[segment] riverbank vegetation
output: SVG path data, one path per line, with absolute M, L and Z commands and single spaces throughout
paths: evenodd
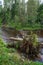
M 8 0 L 6 0 L 4 6 L 5 7 L 1 9 L 0 14 L 0 29 L 1 27 L 3 32 L 5 29 L 5 33 L 7 30 L 7 33 L 6 34 L 2 33 L 1 35 L 7 35 L 8 32 L 9 36 L 8 37 L 10 38 L 8 38 L 10 42 L 6 44 L 4 41 L 6 40 L 2 40 L 0 37 L 0 65 L 43 65 L 43 63 L 40 62 L 43 62 L 42 58 L 41 60 L 40 52 L 39 49 L 40 51 L 40 46 L 38 40 L 37 34 L 33 33 L 36 31 L 33 32 L 32 30 L 39 30 L 39 32 L 37 31 L 40 35 L 40 30 L 42 29 L 43 31 L 43 3 L 41 4 L 40 5 L 40 0 L 29 0 L 26 2 L 25 3 L 26 0 L 14 0 L 6 2 Z M 24 33 L 23 34 L 22 30 L 29 30 L 30 31 L 29 35 Z M 15 41 L 15 39 L 16 37 L 17 41 Z M 14 37 L 10 37 L 10 35 L 12 36 Z M 21 32 L 18 32 L 18 31 L 22 31 Z M 14 33 L 13 34 L 13 35 L 10 34 Z M 23 39 L 22 40 L 22 41 L 19 40 Z M 16 34 L 16 30 L 17 32 Z M 4 38 L 6 38 L 5 36 Z M 21 55 L 22 53 L 22 57 Z M 14 30 L 11 30 L 12 29 Z
M 41 63 L 37 61 L 35 62 L 26 60 L 25 58 L 24 62 L 20 57 L 20 56 L 15 49 L 11 49 L 13 50 L 7 48 L 5 44 L 1 38 L 0 41 L 0 65 L 39 65 L 37 64 L 42 65 L 43 65 L 43 63 Z M 15 51 L 14 52 L 14 50 L 15 50 Z M 16 55 L 16 53 L 17 53 L 17 54 Z
M 21 2 L 22 1 L 17 1 L 15 0 L 15 2 L 14 4 L 12 0 L 11 4 L 10 2 L 7 2 L 11 5 L 7 5 L 7 3 L 4 4 L 6 4 L 4 8 L 1 10 L 0 15 L 0 26 L 1 24 L 6 26 L 11 27 L 18 29 L 25 29 L 32 30 L 39 29 L 43 29 L 43 5 L 42 3 L 41 5 L 39 0 L 36 1 L 32 0 L 34 1 L 30 0 L 32 1 L 28 0 L 25 4 L 25 0 Z

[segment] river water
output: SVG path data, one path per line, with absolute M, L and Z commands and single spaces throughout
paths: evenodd
M 11 36 L 7 31 L 0 29 L 0 36 L 4 41 L 6 43 L 11 43 L 13 41 L 9 40 L 10 35 Z M 43 62 L 43 48 L 41 48 L 40 51 L 41 58 L 40 62 Z M 43 37 L 38 39 L 40 40 L 38 41 L 42 42 L 43 41 Z M 12 36 L 13 36 L 13 35 L 12 34 Z

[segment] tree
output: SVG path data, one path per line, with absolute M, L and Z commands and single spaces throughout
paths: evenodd
M 40 49 L 37 37 L 37 35 L 32 32 L 31 32 L 30 36 L 24 36 L 23 42 L 20 46 L 21 51 L 25 53 L 30 57 L 28 58 L 34 59 L 38 58 L 39 53 L 39 49 Z
M 11 18 L 10 11 L 10 9 L 8 7 L 7 10 L 5 10 L 3 9 L 1 13 L 1 15 L 2 19 L 1 17 L 2 21 L 1 20 L 2 24 L 5 24 L 9 22 Z
M 17 0 L 14 1 L 16 2 L 12 4 L 11 13 L 11 18 L 15 20 L 15 16 L 18 16 L 19 14 L 19 2 L 17 2 Z
M 43 4 L 41 4 L 38 9 L 37 21 L 37 23 L 40 23 L 42 27 L 43 23 Z
M 38 13 L 37 14 L 37 9 L 39 5 L 39 0 L 28 0 L 27 7 L 28 19 L 28 23 L 30 20 L 31 23 L 35 23 L 36 17 Z
M 24 25 L 25 27 L 26 18 L 25 7 L 26 3 L 25 5 L 25 0 L 23 0 L 19 2 L 19 15 L 20 21 L 23 27 Z

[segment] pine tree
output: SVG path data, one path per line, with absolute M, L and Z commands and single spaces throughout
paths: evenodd
M 28 0 L 27 7 L 28 19 L 28 23 L 30 20 L 30 23 L 35 23 L 36 18 L 38 13 L 37 14 L 37 9 L 39 5 L 39 0 Z

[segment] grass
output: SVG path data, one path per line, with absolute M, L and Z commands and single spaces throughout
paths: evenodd
M 12 23 L 7 24 L 4 26 L 15 28 L 18 30 L 38 30 L 43 29 L 43 25 L 38 24 L 34 24 L 27 26 L 24 27 L 20 24 L 16 24 L 12 22 Z

